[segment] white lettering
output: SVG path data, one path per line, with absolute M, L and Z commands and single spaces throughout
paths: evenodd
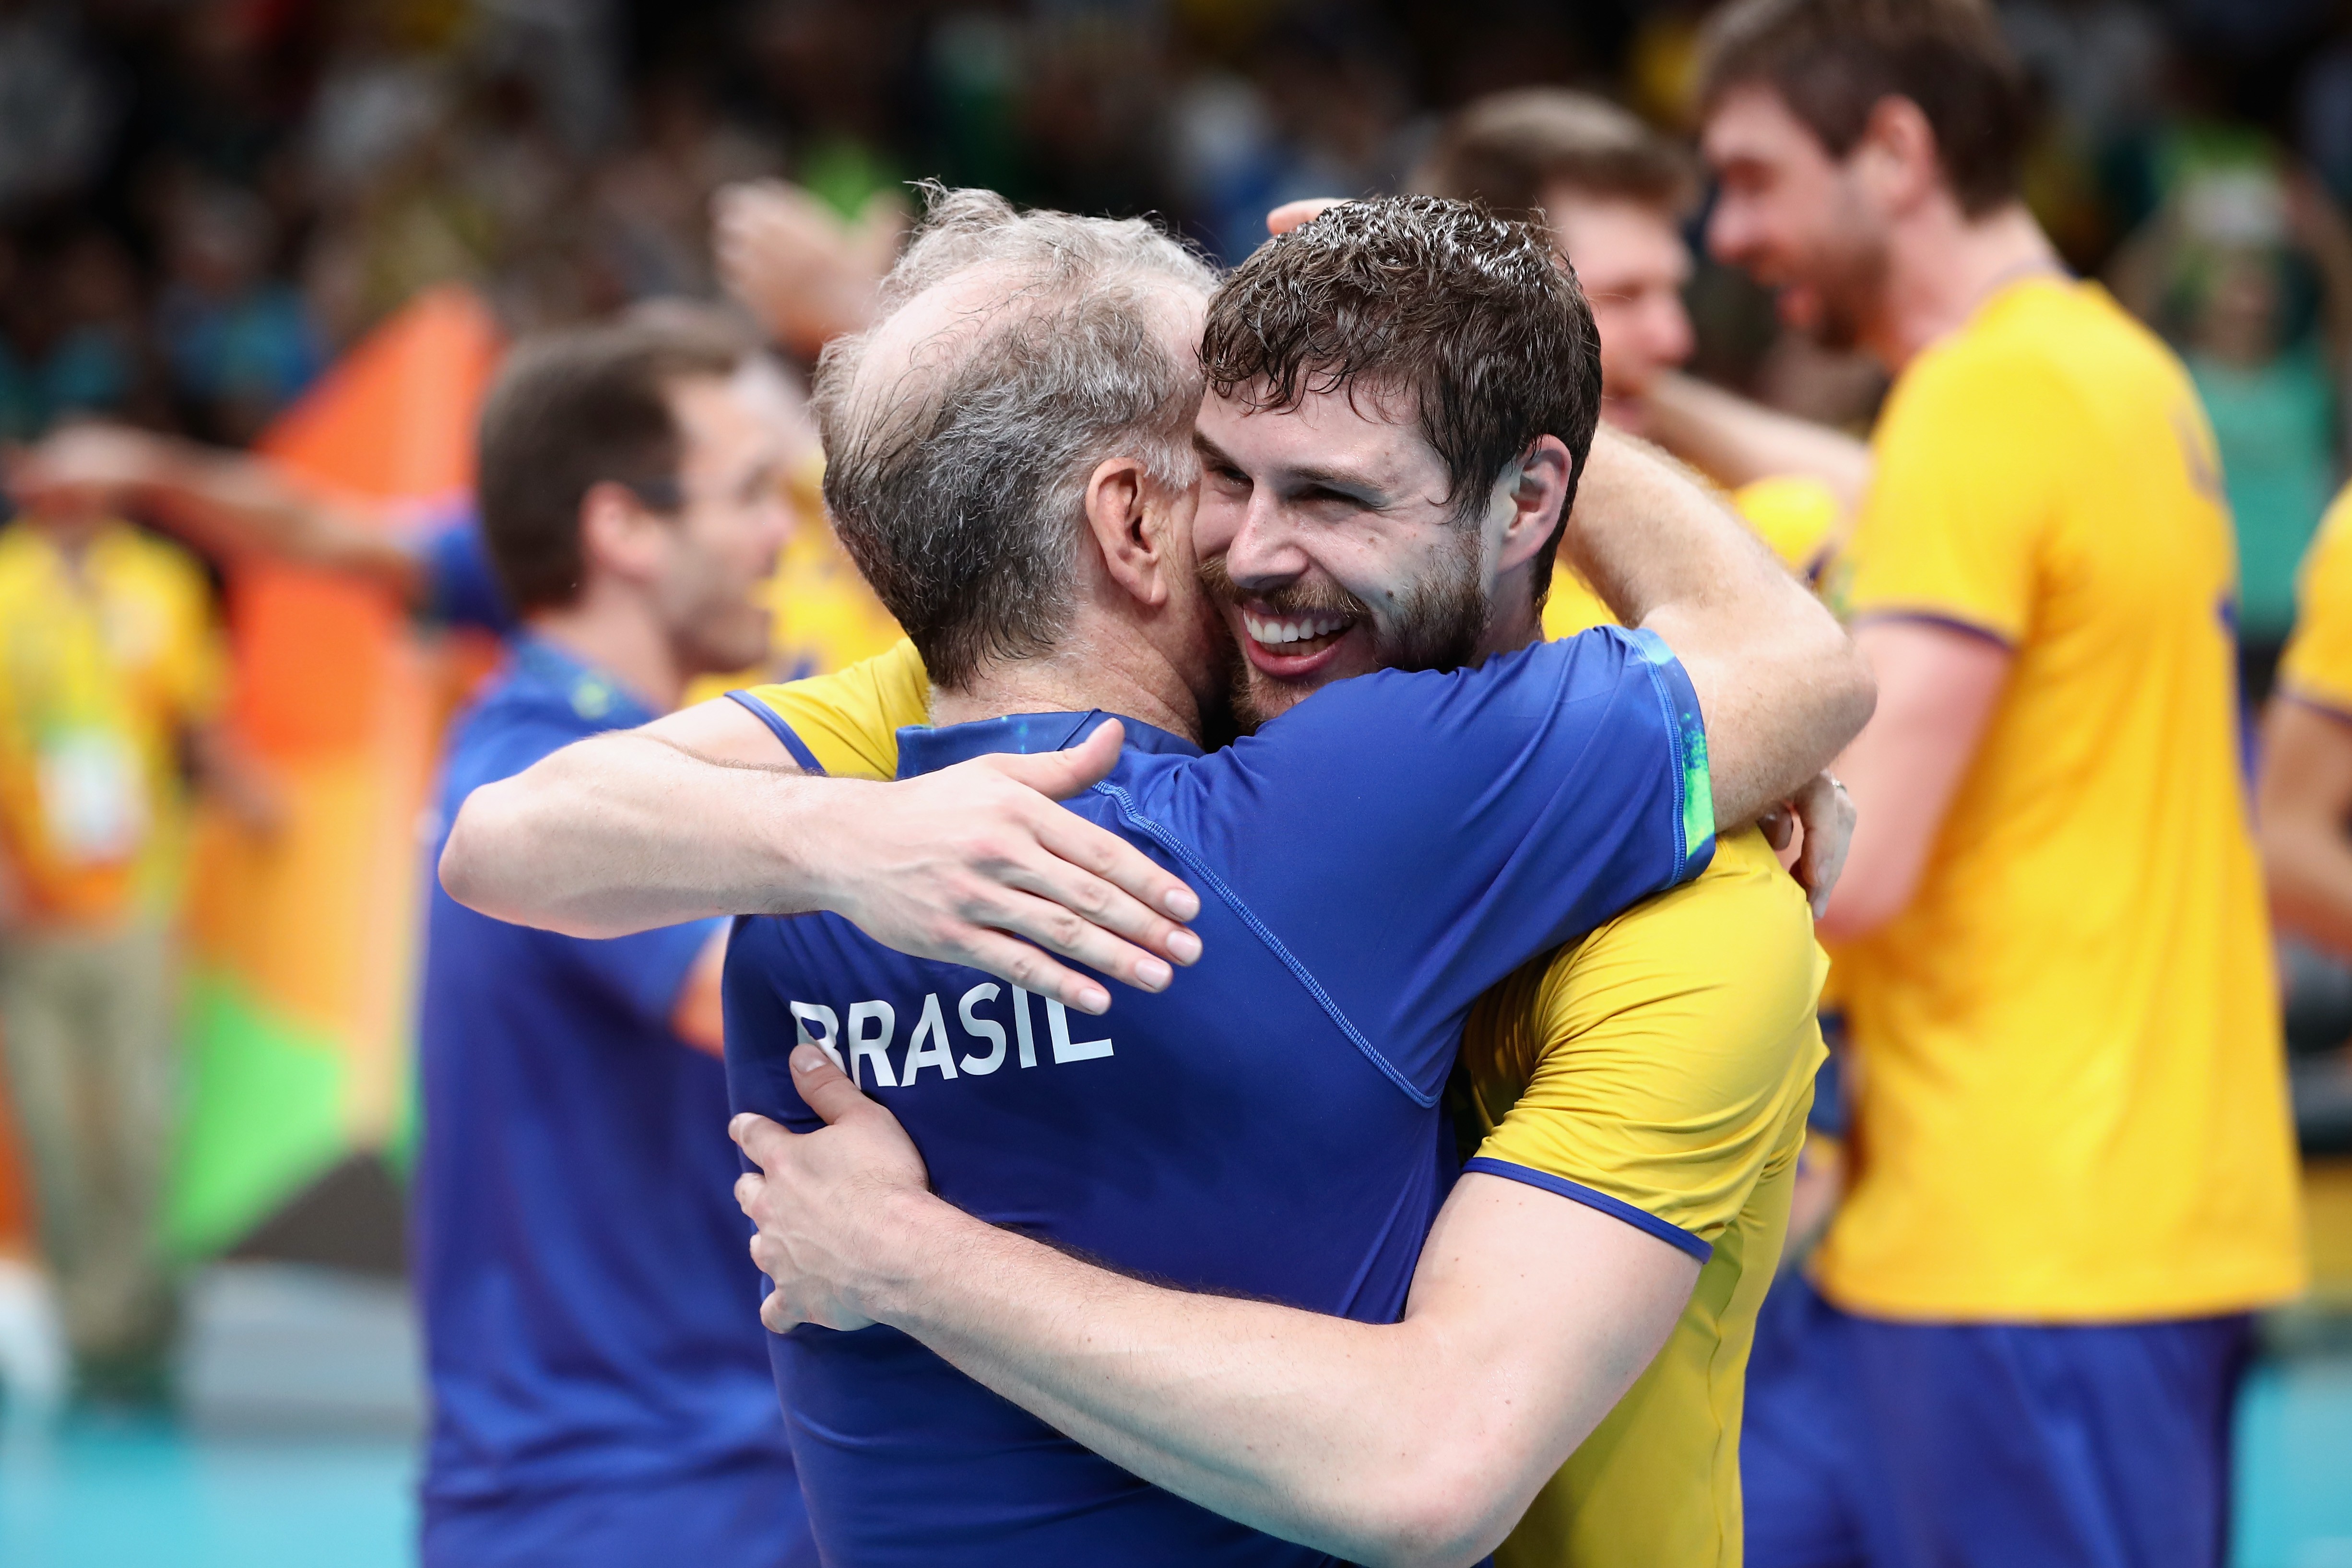
M 796 1044 L 817 1044 L 836 1067 L 846 1071 L 838 1049 L 839 1027 L 837 1016 L 833 1009 L 821 1005 L 793 1001 L 789 1007 L 796 1026 Z M 822 1032 L 813 1032 L 810 1026 L 814 1023 L 822 1023 Z
M 965 1054 L 960 1064 L 965 1073 L 978 1075 L 992 1073 L 1003 1065 L 1006 1053 L 1007 1040 L 1003 1027 L 994 1020 L 975 1014 L 976 1004 L 993 998 L 1001 989 L 995 983 L 988 983 L 974 988 L 963 995 L 960 1004 L 960 1016 L 967 1032 L 992 1043 L 990 1052 L 984 1058 Z
M 1036 1061 L 1032 1019 L 1029 1002 L 1033 994 L 1015 985 L 1013 988 L 1016 1032 L 1018 1046 L 1018 1064 L 1024 1069 L 1034 1067 Z
M 954 1080 L 958 1075 L 950 1047 L 940 1006 L 936 994 L 927 994 L 919 1022 L 910 1041 L 900 1081 L 901 1086 L 912 1086 L 920 1069 L 927 1064 L 934 1067 L 945 1080 Z
M 1046 1007 L 1053 1058 L 1056 1064 L 1110 1057 L 1113 1053 L 1113 1040 L 1108 1037 L 1091 1040 L 1073 1042 L 1070 1038 L 1066 1010 L 1061 1003 L 1048 999 Z
M 849 1061 L 848 1069 L 854 1082 L 863 1086 L 859 1062 L 869 1060 L 873 1064 L 875 1084 L 878 1087 L 897 1087 L 887 1053 L 895 1028 L 895 1010 L 887 1001 L 873 1000 L 853 1003 L 848 1010 L 847 1037 Z M 862 1026 L 870 1021 L 878 1021 L 879 1032 L 869 1034 Z

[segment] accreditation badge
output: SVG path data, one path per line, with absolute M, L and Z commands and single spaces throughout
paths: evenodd
M 42 818 L 53 853 L 65 863 L 97 865 L 118 863 L 132 857 L 145 840 L 150 827 L 149 804 L 139 758 L 126 737 L 106 727 L 80 727 L 58 730 L 45 741 L 38 757 L 38 783 Z

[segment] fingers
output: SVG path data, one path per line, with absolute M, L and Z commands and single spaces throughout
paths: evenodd
M 749 1158 L 758 1165 L 762 1172 L 772 1172 L 785 1156 L 795 1135 L 769 1118 L 745 1112 L 733 1117 L 729 1124 L 729 1134 Z
M 790 1059 L 795 1088 L 804 1101 L 829 1126 L 842 1120 L 845 1116 L 874 1104 L 818 1047 L 805 1044 L 796 1047 Z
M 760 1313 L 762 1325 L 771 1332 L 781 1334 L 790 1332 L 801 1320 L 793 1313 L 781 1291 L 771 1291 L 762 1301 Z
M 1114 718 L 1102 724 L 1076 746 L 1059 751 L 1028 755 L 999 754 L 982 759 L 987 766 L 1051 799 L 1061 800 L 1079 793 L 1103 779 L 1117 762 L 1123 741 L 1123 726 Z
M 1776 851 L 1784 851 L 1788 848 L 1795 820 L 1786 806 L 1772 808 L 1758 819 L 1757 826 L 1769 845 Z
M 1095 1016 L 1108 1011 L 1110 994 L 1101 983 L 1059 963 L 1033 945 L 992 930 L 974 927 L 950 957 L 952 961 L 978 968 L 1036 995 L 1055 1000 L 1074 1010 Z
M 1277 206 L 1266 214 L 1269 235 L 1279 235 L 1289 232 L 1312 219 L 1329 208 L 1341 204 L 1346 198 L 1309 198 L 1292 201 Z

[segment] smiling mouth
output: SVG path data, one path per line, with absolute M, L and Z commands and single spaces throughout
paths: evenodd
M 1281 659 L 1303 659 L 1324 652 L 1335 645 L 1356 623 L 1356 616 L 1328 612 L 1278 617 L 1244 609 L 1241 615 L 1243 629 L 1251 642 L 1266 653 Z

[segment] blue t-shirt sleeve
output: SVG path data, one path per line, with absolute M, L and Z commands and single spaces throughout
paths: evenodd
M 563 966 L 648 1028 L 669 1029 L 688 975 L 710 940 L 727 925 L 723 919 L 709 919 L 611 938 L 583 938 L 544 932 L 539 934 L 547 941 L 560 945 Z
M 425 535 L 418 544 L 419 558 L 425 578 L 425 606 L 427 616 L 446 624 L 475 628 L 505 636 L 517 627 L 488 552 L 478 518 L 468 514 L 445 523 Z
M 1697 699 L 1678 663 L 1655 635 L 1606 627 L 1447 674 L 1384 672 L 1334 685 L 1230 749 L 1192 765 L 1128 809 L 1153 818 L 1202 894 L 1234 901 L 1333 1017 L 1418 1098 L 1437 1093 L 1470 1002 L 1524 961 L 1595 927 L 1639 899 L 1695 877 L 1713 855 L 1713 821 Z

